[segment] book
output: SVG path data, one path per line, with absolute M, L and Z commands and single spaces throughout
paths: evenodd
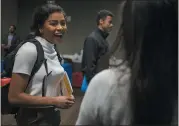
M 66 71 L 65 71 L 64 75 L 60 81 L 61 83 L 61 95 L 64 96 L 72 96 L 73 92 L 73 89 L 71 83 L 67 74 Z M 60 110 L 60 108 L 55 108 L 55 111 Z
M 62 94 L 66 96 L 71 96 L 73 94 L 73 90 L 72 85 L 66 72 L 65 71 L 62 81 Z

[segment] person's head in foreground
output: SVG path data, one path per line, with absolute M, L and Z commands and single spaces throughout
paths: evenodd
M 122 125 L 139 124 L 143 125 L 152 124 L 169 124 L 173 121 L 175 104 L 177 99 L 177 94 L 178 90 L 177 85 L 177 46 L 178 42 L 177 40 L 178 36 L 177 29 L 177 0 L 147 0 L 143 1 L 135 0 L 126 0 L 123 11 L 122 20 L 123 22 L 121 26 L 123 30 L 119 30 L 123 33 L 118 32 L 124 37 L 123 45 L 124 43 L 125 57 L 123 61 L 117 68 L 106 70 L 96 75 L 91 81 L 80 108 L 80 113 L 76 124 L 79 125 L 91 124 L 106 125 Z

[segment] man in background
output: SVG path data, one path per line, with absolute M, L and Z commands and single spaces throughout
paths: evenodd
M 106 39 L 111 31 L 113 26 L 112 21 L 112 19 L 114 15 L 110 11 L 106 10 L 102 10 L 98 12 L 96 20 L 97 26 L 97 28 L 85 39 L 83 51 L 82 64 L 82 71 L 84 76 L 85 74 L 88 84 L 92 78 L 98 73 L 103 70 L 108 68 L 109 66 L 109 53 L 108 55 L 109 49 L 109 45 Z
M 9 33 L 5 35 L 2 41 L 2 42 L 1 46 L 5 53 L 5 56 L 9 53 L 15 49 L 20 42 L 20 38 L 16 33 L 16 26 L 15 25 L 11 25 L 9 28 Z

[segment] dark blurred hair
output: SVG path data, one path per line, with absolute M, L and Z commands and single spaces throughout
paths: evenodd
M 177 0 L 146 0 L 142 1 L 138 0 L 127 0 L 124 7 L 123 16 L 123 28 L 124 46 L 126 53 L 125 58 L 128 62 L 128 64 L 131 69 L 131 88 L 130 95 L 132 107 L 132 118 L 133 116 L 132 124 L 170 124 L 172 120 L 174 105 L 176 99 L 177 101 L 178 88 L 177 77 L 178 79 L 177 72 L 178 65 L 177 60 L 178 34 L 177 5 Z
M 64 15 L 66 19 L 66 15 L 63 9 L 64 8 L 62 8 L 58 5 L 54 3 L 47 3 L 49 4 L 45 4 L 41 6 L 36 8 L 33 15 L 33 23 L 31 27 L 31 31 L 35 32 L 36 33 L 34 34 L 39 36 L 40 34 L 39 30 L 44 24 L 45 20 L 47 20 L 50 14 L 54 13 L 55 12 L 60 12 L 64 14 Z
M 100 10 L 97 15 L 96 21 L 97 25 L 99 25 L 99 21 L 100 19 L 105 20 L 107 16 L 109 16 L 113 17 L 114 16 L 113 13 L 107 10 Z

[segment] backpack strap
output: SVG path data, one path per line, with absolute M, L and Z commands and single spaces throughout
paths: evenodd
M 36 46 L 37 54 L 37 58 L 33 68 L 30 76 L 29 81 L 30 83 L 30 81 L 37 71 L 38 71 L 45 60 L 44 55 L 44 51 L 42 46 L 39 41 L 38 41 L 35 39 L 31 39 L 27 40 L 27 42 L 31 42 L 32 43 Z
M 11 77 L 12 75 L 12 71 L 14 64 L 15 56 L 18 51 L 21 47 L 22 45 L 28 42 L 32 43 L 36 46 L 37 54 L 37 59 L 32 70 L 31 75 L 29 81 L 31 80 L 32 76 L 34 76 L 34 74 L 38 71 L 42 64 L 44 60 L 44 51 L 41 44 L 35 39 L 27 39 L 29 40 L 25 40 L 20 43 L 16 48 L 17 49 L 15 49 L 4 58 L 4 64 L 5 62 L 4 68 L 3 75 L 0 76 L 3 77 Z

